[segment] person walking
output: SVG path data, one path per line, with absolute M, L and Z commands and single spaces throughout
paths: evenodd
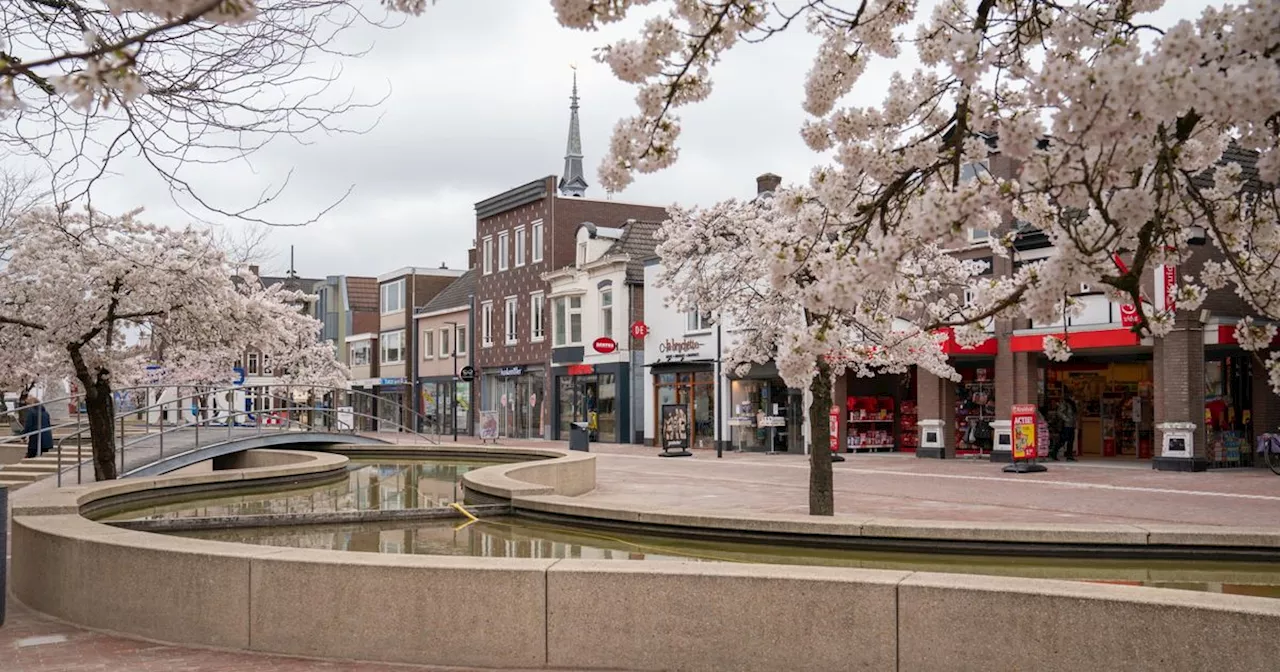
M 1076 461 L 1074 448 L 1075 444 L 1078 408 L 1070 393 L 1064 390 L 1064 394 L 1057 407 L 1056 412 L 1059 428 L 1058 448 L 1049 452 L 1052 460 L 1058 460 L 1057 453 L 1062 450 L 1067 461 Z
M 33 458 L 53 448 L 53 439 L 50 416 L 46 409 L 35 398 L 24 395 L 19 402 L 19 407 L 35 404 L 26 410 L 23 429 L 23 434 L 28 434 L 28 446 L 26 454 L 26 458 Z

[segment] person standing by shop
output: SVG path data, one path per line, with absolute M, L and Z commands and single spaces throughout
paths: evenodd
M 1050 458 L 1054 461 L 1058 460 L 1057 454 L 1060 450 L 1064 452 L 1064 456 L 1067 461 L 1076 461 L 1074 450 L 1078 408 L 1070 393 L 1064 390 L 1063 396 L 1058 405 L 1056 411 L 1059 427 L 1057 449 L 1051 449 Z
M 25 411 L 23 434 L 28 434 L 28 446 L 26 457 L 33 458 L 53 448 L 53 440 L 50 415 L 42 405 L 35 405 Z M 38 403 L 34 398 L 24 395 L 19 402 L 20 407 Z

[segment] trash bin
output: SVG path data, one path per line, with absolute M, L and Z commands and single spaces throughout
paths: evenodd
M 569 446 L 570 450 L 589 452 L 589 434 L 588 423 L 584 422 L 573 422 L 570 427 Z
M 6 602 L 7 588 L 6 584 L 8 547 L 7 542 L 7 532 L 8 526 L 5 521 L 0 521 L 0 627 L 5 623 Z M 8 487 L 0 484 L 0 514 L 7 519 L 8 503 Z

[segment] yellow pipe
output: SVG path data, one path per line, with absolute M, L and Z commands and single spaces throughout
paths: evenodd
M 471 522 L 477 522 L 479 519 L 475 516 L 469 512 L 460 504 L 456 502 L 451 502 L 450 507 L 458 511 L 468 518 L 469 518 Z

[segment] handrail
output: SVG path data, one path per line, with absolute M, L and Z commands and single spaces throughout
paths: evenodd
M 263 390 L 252 395 L 255 400 L 284 401 L 290 404 L 283 409 L 289 428 L 295 424 L 315 430 L 313 426 L 292 417 L 292 413 L 337 413 L 338 404 L 323 406 L 294 406 L 293 390 L 298 389 L 306 390 L 310 396 L 348 395 L 352 398 L 365 398 L 375 402 L 375 409 L 392 406 L 396 417 L 388 418 L 357 411 L 353 408 L 342 413 L 380 423 L 389 423 L 397 429 L 397 444 L 401 433 L 409 433 L 433 443 L 440 443 L 440 425 L 436 423 L 436 439 L 407 426 L 400 420 L 406 415 L 411 416 L 416 427 L 429 425 L 421 414 L 402 403 L 360 390 L 339 387 L 282 383 L 249 387 L 237 386 L 208 389 L 159 401 L 118 413 L 113 418 L 113 432 L 118 420 L 120 428 L 120 472 L 124 472 L 126 448 L 158 436 L 161 457 L 165 433 L 195 427 L 197 443 L 200 425 L 219 426 L 225 423 L 229 440 L 237 417 L 253 418 L 253 423 L 260 431 L 264 425 L 257 416 L 263 413 L 272 413 L 275 409 L 238 410 L 227 407 L 214 407 L 210 401 L 214 396 Z M 77 447 L 77 465 L 83 465 L 83 414 L 76 413 L 76 431 L 60 439 L 57 445 L 57 483 L 61 486 L 63 446 L 74 437 Z M 124 422 L 128 417 L 147 413 L 147 432 L 131 441 L 125 437 Z M 165 415 L 171 410 L 175 411 L 180 421 L 190 402 L 198 402 L 196 417 L 191 421 L 165 429 Z M 172 389 L 179 393 L 186 387 L 201 386 L 147 385 L 128 388 L 119 392 L 146 389 Z M 150 432 L 150 411 L 160 411 L 160 432 Z M 83 469 L 77 469 L 77 483 L 83 482 Z M 353 423 L 351 433 L 358 431 Z M 284 394 L 279 393 L 279 388 L 284 388 Z

